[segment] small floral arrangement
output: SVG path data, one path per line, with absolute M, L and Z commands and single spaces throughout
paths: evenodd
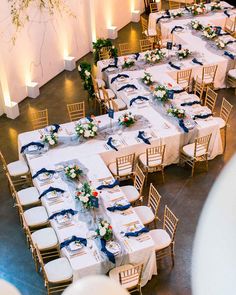
M 224 49 L 227 45 L 227 43 L 220 39 L 217 39 L 215 42 L 216 46 L 220 49 Z
M 146 53 L 144 57 L 146 62 L 149 63 L 154 63 L 154 64 L 159 62 L 165 57 L 165 53 L 158 49 L 151 51 Z
M 205 3 L 201 3 L 199 4 L 195 4 L 189 7 L 189 8 L 191 12 L 194 16 L 204 14 L 206 12 L 206 8 L 204 4 Z
M 207 38 L 208 39 L 214 39 L 217 35 L 216 31 L 217 29 L 216 27 L 206 26 L 205 28 L 204 26 L 203 35 L 203 36 Z
M 168 90 L 165 86 L 161 85 L 158 86 L 154 89 L 153 94 L 155 97 L 156 98 L 161 101 L 164 102 L 166 102 L 168 99 L 168 94 L 167 96 Z
M 118 118 L 118 120 L 119 124 L 128 127 L 135 123 L 135 119 L 134 114 L 133 116 L 131 112 L 127 112 L 123 114 Z
M 93 187 L 92 188 L 88 182 L 84 182 L 84 183 L 79 185 L 76 191 L 76 195 L 75 198 L 77 199 L 83 204 L 84 208 L 90 209 L 91 208 L 98 208 L 98 193 Z
M 181 11 L 176 10 L 178 11 L 174 11 L 171 13 L 171 17 L 174 18 L 183 16 L 185 14 Z
M 103 239 L 107 241 L 110 241 L 111 240 L 113 236 L 113 232 L 112 227 L 108 221 L 101 219 L 100 218 L 98 225 L 98 230 L 97 228 L 96 232 L 98 235 L 99 236 Z
M 49 144 L 51 146 L 53 146 L 57 144 L 58 142 L 58 134 L 55 132 L 50 132 L 50 134 L 46 134 L 42 136 L 42 138 L 43 142 Z
M 217 10 L 221 10 L 222 8 L 220 2 L 213 2 L 209 5 L 211 6 L 211 11 Z
M 179 119 L 184 119 L 186 116 L 185 111 L 182 109 L 173 108 L 169 108 L 167 111 L 167 113 L 171 116 L 175 117 Z
M 203 30 L 204 27 L 203 26 L 198 20 L 192 20 L 190 24 L 191 24 L 191 28 L 195 30 L 199 31 Z
M 76 125 L 75 129 L 76 133 L 80 136 L 83 136 L 85 138 L 92 138 L 96 136 L 97 134 L 98 128 L 98 124 L 93 119 L 93 121 L 86 123 L 80 123 Z
M 65 175 L 69 178 L 73 180 L 79 179 L 79 177 L 83 172 L 81 168 L 76 164 L 74 164 L 72 165 L 66 166 L 64 169 Z
M 153 84 L 152 75 L 149 73 L 145 72 L 144 75 L 143 79 L 142 77 L 142 82 L 147 85 L 149 86 Z
M 135 61 L 132 59 L 128 57 L 125 57 L 124 60 L 124 64 L 122 66 L 123 69 L 128 68 L 129 68 L 135 65 Z
M 191 51 L 190 53 L 189 49 L 183 49 L 178 51 L 177 50 L 177 54 L 176 52 L 178 58 L 180 59 L 184 59 L 188 57 L 190 54 L 191 56 Z

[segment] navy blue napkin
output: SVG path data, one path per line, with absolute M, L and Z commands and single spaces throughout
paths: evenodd
M 219 33 L 218 36 L 223 36 L 230 35 L 230 33 L 226 32 L 222 32 L 224 33 Z
M 176 32 L 176 29 L 183 29 L 181 30 L 185 29 L 181 26 L 177 26 L 177 25 L 173 27 L 171 31 L 171 33 L 172 35 L 175 30 Z
M 137 137 L 141 139 L 142 141 L 143 139 L 143 142 L 150 145 L 151 144 L 148 138 L 145 138 L 144 133 L 144 131 L 139 131 L 138 136 Z
M 177 94 L 187 91 L 184 89 L 173 89 L 174 93 Z
M 179 122 L 179 126 L 183 129 L 186 134 L 187 132 L 188 134 L 189 130 L 185 125 L 183 119 L 180 119 Z
M 50 186 L 49 188 L 44 191 L 44 192 L 40 194 L 39 199 L 40 199 L 48 193 L 54 191 L 61 193 L 64 193 L 65 191 L 59 188 L 52 187 Z
M 140 53 L 138 52 L 134 54 L 134 57 L 136 61 L 139 59 Z
M 167 98 L 169 99 L 173 99 L 174 97 L 174 92 L 175 94 L 174 90 L 167 90 Z
M 193 63 L 198 64 L 202 66 L 203 66 L 203 63 L 199 61 L 195 58 L 193 58 L 192 61 Z
M 230 17 L 230 15 L 226 9 L 224 12 L 224 14 L 228 17 Z
M 192 118 L 195 120 L 196 119 L 205 119 L 211 116 L 214 116 L 211 114 L 207 114 L 203 115 L 199 114 L 200 115 L 196 115 Z
M 112 137 L 109 137 L 108 142 L 107 140 L 107 145 L 108 145 L 113 149 L 117 151 L 119 150 L 113 145 L 112 141 Z
M 235 42 L 236 42 L 236 40 L 229 40 L 226 44 L 226 45 L 231 44 Z
M 110 64 L 106 67 L 103 68 L 102 71 L 103 72 L 109 68 L 118 68 L 117 63 L 118 65 L 118 59 L 116 56 L 114 59 L 114 64 Z
M 168 50 L 172 50 L 173 44 L 173 42 L 168 41 L 166 47 Z
M 48 170 L 45 168 L 40 169 L 37 173 L 35 173 L 32 177 L 33 179 L 40 175 L 40 174 L 45 173 L 53 174 L 56 172 L 53 170 Z
M 129 75 L 125 74 L 119 74 L 117 75 L 111 79 L 111 83 L 113 83 L 116 79 L 121 78 L 129 78 Z
M 93 120 L 90 116 L 86 116 L 86 118 L 89 122 L 93 122 Z
M 52 124 L 51 126 L 55 127 L 54 128 L 52 131 L 52 133 L 57 133 L 61 126 L 58 124 Z
M 40 149 L 43 148 L 44 148 L 44 144 L 43 144 L 39 142 L 31 142 L 21 147 L 21 151 L 19 152 L 23 153 L 29 146 L 34 145 L 40 148 Z
M 101 185 L 97 187 L 97 190 L 108 189 L 114 188 L 115 186 L 119 185 L 119 181 L 117 180 L 116 179 L 113 183 L 105 185 Z
M 115 113 L 114 109 L 109 108 L 107 111 L 108 117 L 112 119 L 114 119 L 114 113 Z
M 201 102 L 199 101 L 191 101 L 193 102 L 189 102 L 181 103 L 181 106 L 191 106 L 197 104 L 201 104 Z
M 171 67 L 176 69 L 179 70 L 182 68 L 178 66 L 177 66 L 170 61 L 169 64 Z
M 67 246 L 72 242 L 78 242 L 84 245 L 85 246 L 87 246 L 87 240 L 85 238 L 81 238 L 76 236 L 72 236 L 72 238 L 65 241 L 60 244 L 60 249 L 61 249 Z
M 167 19 L 172 17 L 169 15 L 164 15 L 160 17 L 156 20 L 156 24 L 157 23 L 162 19 Z
M 126 232 L 125 235 L 127 237 L 137 237 L 143 233 L 145 233 L 149 232 L 149 229 L 145 227 L 144 227 L 138 231 L 132 232 Z
M 109 260 L 110 261 L 115 264 L 115 258 L 114 254 L 107 250 L 106 245 L 106 240 L 102 239 L 101 240 L 101 251 L 105 253 Z
M 143 100 L 147 101 L 150 100 L 146 97 L 142 96 L 137 96 L 139 97 L 136 97 L 130 100 L 130 105 L 131 107 L 133 103 L 137 100 Z
M 118 89 L 117 91 L 121 91 L 127 88 L 139 89 L 133 84 L 127 84 L 123 86 Z
M 230 59 L 234 60 L 234 58 L 235 56 L 229 52 L 228 51 L 224 51 L 224 55 L 229 57 Z
M 63 210 L 59 212 L 57 212 L 53 214 L 49 217 L 49 220 L 53 219 L 57 216 L 62 215 L 62 216 L 68 213 L 69 214 L 74 215 L 78 213 L 78 211 L 74 211 L 73 209 L 67 209 Z
M 189 12 L 190 12 L 190 9 L 186 6 L 185 5 L 184 9 Z
M 131 204 L 126 204 L 128 205 L 119 206 L 115 206 L 107 207 L 107 210 L 111 212 L 118 211 L 124 211 L 130 208 L 131 206 Z

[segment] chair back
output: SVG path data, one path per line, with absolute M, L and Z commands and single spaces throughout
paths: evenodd
M 142 272 L 143 268 L 143 264 L 139 264 L 141 265 L 136 265 L 131 268 L 124 270 L 120 272 L 119 273 L 119 280 L 120 284 L 125 286 L 126 285 L 130 285 L 134 286 L 131 288 L 134 288 L 140 286 L 141 282 Z
M 160 165 L 162 165 L 164 160 L 165 148 L 167 146 L 163 145 L 161 145 L 159 146 L 151 147 L 146 149 L 146 158 L 147 166 L 150 167 L 158 165 L 156 164 L 157 162 L 159 166 Z
M 202 70 L 202 82 L 208 83 L 207 82 L 213 83 L 215 79 L 216 72 L 218 67 L 218 65 L 215 65 L 211 66 L 204 66 Z
M 181 3 L 179 2 L 173 1 L 169 1 L 169 8 L 170 10 L 175 9 L 180 9 Z
M 178 219 L 170 209 L 165 205 L 164 215 L 164 219 L 163 228 L 169 235 L 172 241 L 173 242 L 175 238 L 176 231 L 179 219 L 178 221 Z
M 108 107 L 114 111 L 114 112 L 118 112 L 119 111 L 119 107 L 115 100 L 116 99 L 110 98 L 108 102 Z
M 82 102 L 70 104 L 67 104 L 67 108 L 71 123 L 73 121 L 76 121 L 80 119 L 85 117 L 85 105 L 84 101 Z
M 7 171 L 6 172 L 6 178 L 7 176 L 10 191 L 14 200 L 16 201 L 18 200 L 19 202 L 16 189 L 14 184 L 11 178 L 11 177 Z
M 103 99 L 102 99 L 104 103 L 108 103 L 110 99 L 109 100 L 109 96 L 107 90 L 102 86 L 101 90 L 102 90 L 103 95 Z
M 132 174 L 134 170 L 134 166 L 135 154 L 133 154 L 135 153 L 123 156 L 116 158 L 116 164 L 117 172 L 117 176 L 123 175 L 127 175 Z
M 143 32 L 148 31 L 148 23 L 147 19 L 142 16 L 141 15 L 140 21 L 141 19 L 142 32 L 145 33 Z
M 35 130 L 47 127 L 48 125 L 48 110 L 46 109 L 44 110 L 36 111 L 32 111 L 31 114 L 31 120 L 33 127 L 34 131 Z
M 148 39 L 143 39 L 139 41 L 140 43 L 140 48 L 141 52 L 146 52 L 144 51 L 152 50 L 153 48 L 153 43 L 149 41 L 151 40 Z
M 158 12 L 158 3 L 150 3 L 150 13 L 154 13 Z
M 185 89 L 188 89 L 189 90 L 190 85 L 191 81 L 192 69 L 188 69 L 190 70 L 182 70 L 177 72 L 177 83 Z
M 194 94 L 198 96 L 200 100 L 201 101 L 202 101 L 204 89 L 204 83 L 199 80 L 197 76 L 196 82 L 195 80 L 194 90 Z
M 229 17 L 227 17 L 225 23 L 224 31 L 230 34 L 233 34 L 235 30 L 235 27 L 236 17 L 233 19 Z
M 209 87 L 207 87 L 206 95 L 205 100 L 205 106 L 207 106 L 213 113 L 213 111 L 215 107 L 216 102 L 218 95 L 218 94 Z
M 194 154 L 194 158 L 198 157 L 198 155 L 207 155 L 208 153 L 209 145 L 212 134 L 208 134 L 210 135 L 203 136 L 195 139 Z
M 132 51 L 130 47 L 129 43 L 120 43 L 119 46 L 120 55 L 122 56 L 124 55 L 128 55 L 132 53 Z
M 106 46 L 108 47 L 102 47 L 99 52 L 99 60 L 110 59 L 112 57 L 111 54 L 111 46 Z
M 148 200 L 148 207 L 150 207 L 152 209 L 153 213 L 155 216 L 156 219 L 157 217 L 159 208 L 161 199 L 161 197 L 157 190 L 155 188 L 151 182 L 150 186 Z
M 137 164 L 135 171 L 134 186 L 138 191 L 141 196 L 143 189 L 145 181 L 145 176 L 144 174 L 138 165 Z
M 231 113 L 232 111 L 233 105 L 231 104 L 223 97 L 222 103 L 220 111 L 220 116 L 225 122 L 227 124 Z

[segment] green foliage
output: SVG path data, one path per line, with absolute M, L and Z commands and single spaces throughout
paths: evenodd
M 111 40 L 107 39 L 103 39 L 101 38 L 94 42 L 93 43 L 93 48 L 94 60 L 95 64 L 97 63 L 99 59 L 99 55 L 100 51 L 103 47 L 111 47 L 110 49 L 111 57 L 116 57 L 118 56 L 118 52 L 117 48 L 113 45 L 112 44 Z
M 91 64 L 88 64 L 90 63 L 83 61 L 85 62 L 81 62 L 78 68 L 78 69 L 80 76 L 83 81 L 83 83 L 84 89 L 88 91 L 90 97 L 93 97 L 94 95 L 94 90 L 92 80 L 91 74 L 92 68 Z

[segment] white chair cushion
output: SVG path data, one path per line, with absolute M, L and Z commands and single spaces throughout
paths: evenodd
M 137 201 L 139 199 L 140 195 L 138 191 L 135 187 L 131 185 L 129 185 L 121 187 L 121 191 L 122 190 L 124 194 L 127 198 L 130 203 L 133 202 Z
M 126 109 L 127 106 L 122 99 L 118 98 L 116 99 L 114 99 L 114 101 L 117 105 L 119 110 L 123 110 Z M 106 105 L 108 109 L 110 106 L 109 101 Z
M 149 161 L 149 167 L 155 167 L 159 165 L 161 165 L 161 159 L 154 159 L 156 160 Z M 144 153 L 140 155 L 139 158 L 140 162 L 144 165 L 142 166 L 147 166 L 147 162 L 146 153 Z
M 156 36 L 157 34 L 156 30 L 152 29 L 147 29 L 149 30 L 145 30 L 144 33 L 146 36 Z
M 169 235 L 165 230 L 161 229 L 154 229 L 149 232 L 154 242 L 155 247 L 155 251 L 157 251 L 165 248 L 169 246 L 171 242 L 171 239 Z
M 109 274 L 110 279 L 111 279 L 119 283 L 120 283 L 119 280 L 119 273 L 122 271 L 124 271 L 132 268 L 133 266 L 130 264 L 125 264 L 127 265 L 123 265 L 115 268 L 110 271 Z M 139 279 L 135 280 L 126 284 L 124 284 L 121 286 L 127 289 L 134 287 L 138 284 L 138 280 Z
M 20 204 L 24 206 L 32 204 L 39 202 L 39 194 L 38 190 L 34 187 L 28 187 L 30 188 L 23 189 L 17 192 L 20 203 Z
M 115 98 L 115 96 L 114 92 L 110 89 L 106 89 L 106 90 L 108 94 L 109 99 L 114 98 Z M 99 90 L 100 95 L 100 99 L 103 100 L 104 100 L 104 98 L 102 90 Z
M 105 87 L 105 83 L 102 79 L 98 79 L 97 77 L 96 81 L 98 85 L 99 88 Z
M 222 118 L 218 117 L 214 117 L 214 121 L 217 121 L 218 125 L 220 129 L 225 127 L 226 123 L 225 122 Z
M 68 280 L 72 278 L 72 269 L 69 262 L 67 258 L 63 257 L 64 258 L 59 258 L 51 261 L 46 264 L 44 266 L 47 277 L 49 282 L 56 283 L 62 281 Z
M 54 247 L 55 246 L 58 244 L 58 240 L 56 235 L 54 229 L 50 227 L 46 228 L 44 228 L 36 231 L 32 233 L 32 239 L 34 244 L 37 244 L 38 249 L 41 250 L 42 250 Z
M 29 172 L 29 169 L 27 165 L 24 161 L 20 161 L 20 160 L 18 161 L 12 162 L 7 165 L 7 169 L 8 169 L 10 176 L 18 176 L 23 175 Z
M 32 208 L 25 211 L 24 214 L 25 219 L 28 226 L 39 226 L 45 224 L 48 220 L 48 216 L 46 210 L 43 206 L 39 206 Z
M 138 216 L 143 224 L 145 225 L 151 223 L 155 218 L 155 217 L 152 210 L 147 206 L 138 206 L 133 208 L 135 212 Z
M 108 166 L 110 170 L 113 175 L 117 175 L 117 173 L 116 162 L 111 163 L 109 166 Z M 119 176 L 122 176 L 120 177 L 130 175 L 132 171 L 130 170 L 132 169 L 126 169 L 122 170 L 119 174 Z
M 228 76 L 232 77 L 232 78 L 236 79 L 236 69 L 232 69 L 228 72 Z
M 191 144 L 189 144 L 185 146 L 182 148 L 182 152 L 186 155 L 190 157 L 194 157 L 194 148 L 195 144 L 193 143 Z M 205 149 L 200 149 L 202 150 L 197 151 L 196 155 L 197 157 L 201 156 L 205 154 Z

